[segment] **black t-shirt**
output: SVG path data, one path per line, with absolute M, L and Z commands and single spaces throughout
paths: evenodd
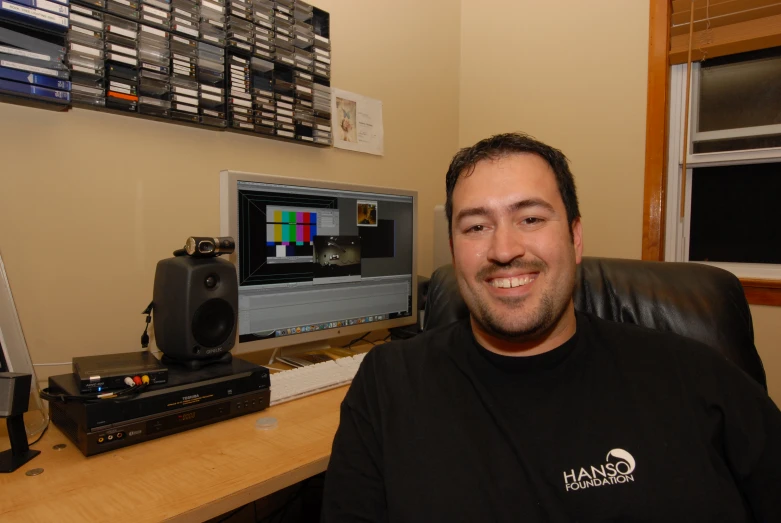
M 608 321 L 577 313 L 577 335 L 557 349 L 532 357 L 506 357 L 489 352 L 474 341 L 468 319 L 405 341 L 376 347 L 367 355 L 343 403 L 325 486 L 323 522 L 455 522 L 459 521 L 498 522 L 676 521 L 781 522 L 781 413 L 760 386 L 710 348 L 680 336 Z

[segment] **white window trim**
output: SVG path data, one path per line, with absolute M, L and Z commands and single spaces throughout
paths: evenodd
M 695 141 L 708 141 L 735 138 L 749 137 L 767 135 L 774 135 L 781 134 L 781 124 L 770 125 L 749 127 L 742 128 L 701 132 L 695 131 L 693 137 Z
M 689 262 L 689 248 L 691 205 L 692 167 L 724 166 L 757 163 L 767 163 L 781 160 L 781 148 L 721 152 L 715 153 L 687 154 L 686 187 L 685 195 L 681 195 L 681 184 L 683 149 L 682 145 L 685 116 L 684 112 L 687 64 L 671 65 L 669 110 L 667 179 L 666 191 L 665 261 Z M 781 265 L 719 262 L 691 262 L 720 267 L 742 278 L 781 280 Z M 691 88 L 688 151 L 692 151 L 693 130 L 697 128 L 699 63 L 693 63 Z M 680 216 L 681 196 L 685 201 L 684 218 Z

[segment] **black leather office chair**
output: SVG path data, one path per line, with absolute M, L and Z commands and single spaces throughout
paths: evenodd
M 732 274 L 724 270 L 700 264 L 690 263 L 652 262 L 633 260 L 585 257 L 578 269 L 574 298 L 576 310 L 594 314 L 606 320 L 632 323 L 655 329 L 674 332 L 705 343 L 718 351 L 767 389 L 765 373 L 755 346 L 752 318 L 740 281 Z M 428 286 L 423 331 L 435 328 L 468 316 L 468 311 L 459 293 L 452 265 L 445 265 L 434 271 Z

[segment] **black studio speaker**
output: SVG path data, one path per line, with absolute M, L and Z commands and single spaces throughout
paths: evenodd
M 31 375 L 27 374 L 0 372 L 0 416 L 5 418 L 10 416 L 22 414 L 28 410 L 28 405 L 32 379 Z
M 153 296 L 154 332 L 157 346 L 169 359 L 181 362 L 211 360 L 228 357 L 235 343 L 238 314 L 238 287 L 236 270 L 233 264 L 218 257 L 175 256 L 158 262 L 155 276 Z
M 32 378 L 31 374 L 0 372 L 0 418 L 6 418 L 7 431 L 11 445 L 11 449 L 0 452 L 0 473 L 8 473 L 14 471 L 38 455 L 41 451 L 29 449 L 28 441 L 23 418 L 23 414 L 28 410 Z

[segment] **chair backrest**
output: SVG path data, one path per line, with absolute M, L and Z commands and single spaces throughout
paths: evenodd
M 767 389 L 765 373 L 755 346 L 752 318 L 740 281 L 730 272 L 710 266 L 692 263 L 656 262 L 619 259 L 585 257 L 577 270 L 577 281 L 574 296 L 575 308 L 611 321 L 632 323 L 659 330 L 673 332 L 703 342 L 719 352 Z M 434 272 L 429 283 L 426 305 L 424 331 L 467 317 L 469 313 L 460 295 L 452 265 L 444 265 Z

